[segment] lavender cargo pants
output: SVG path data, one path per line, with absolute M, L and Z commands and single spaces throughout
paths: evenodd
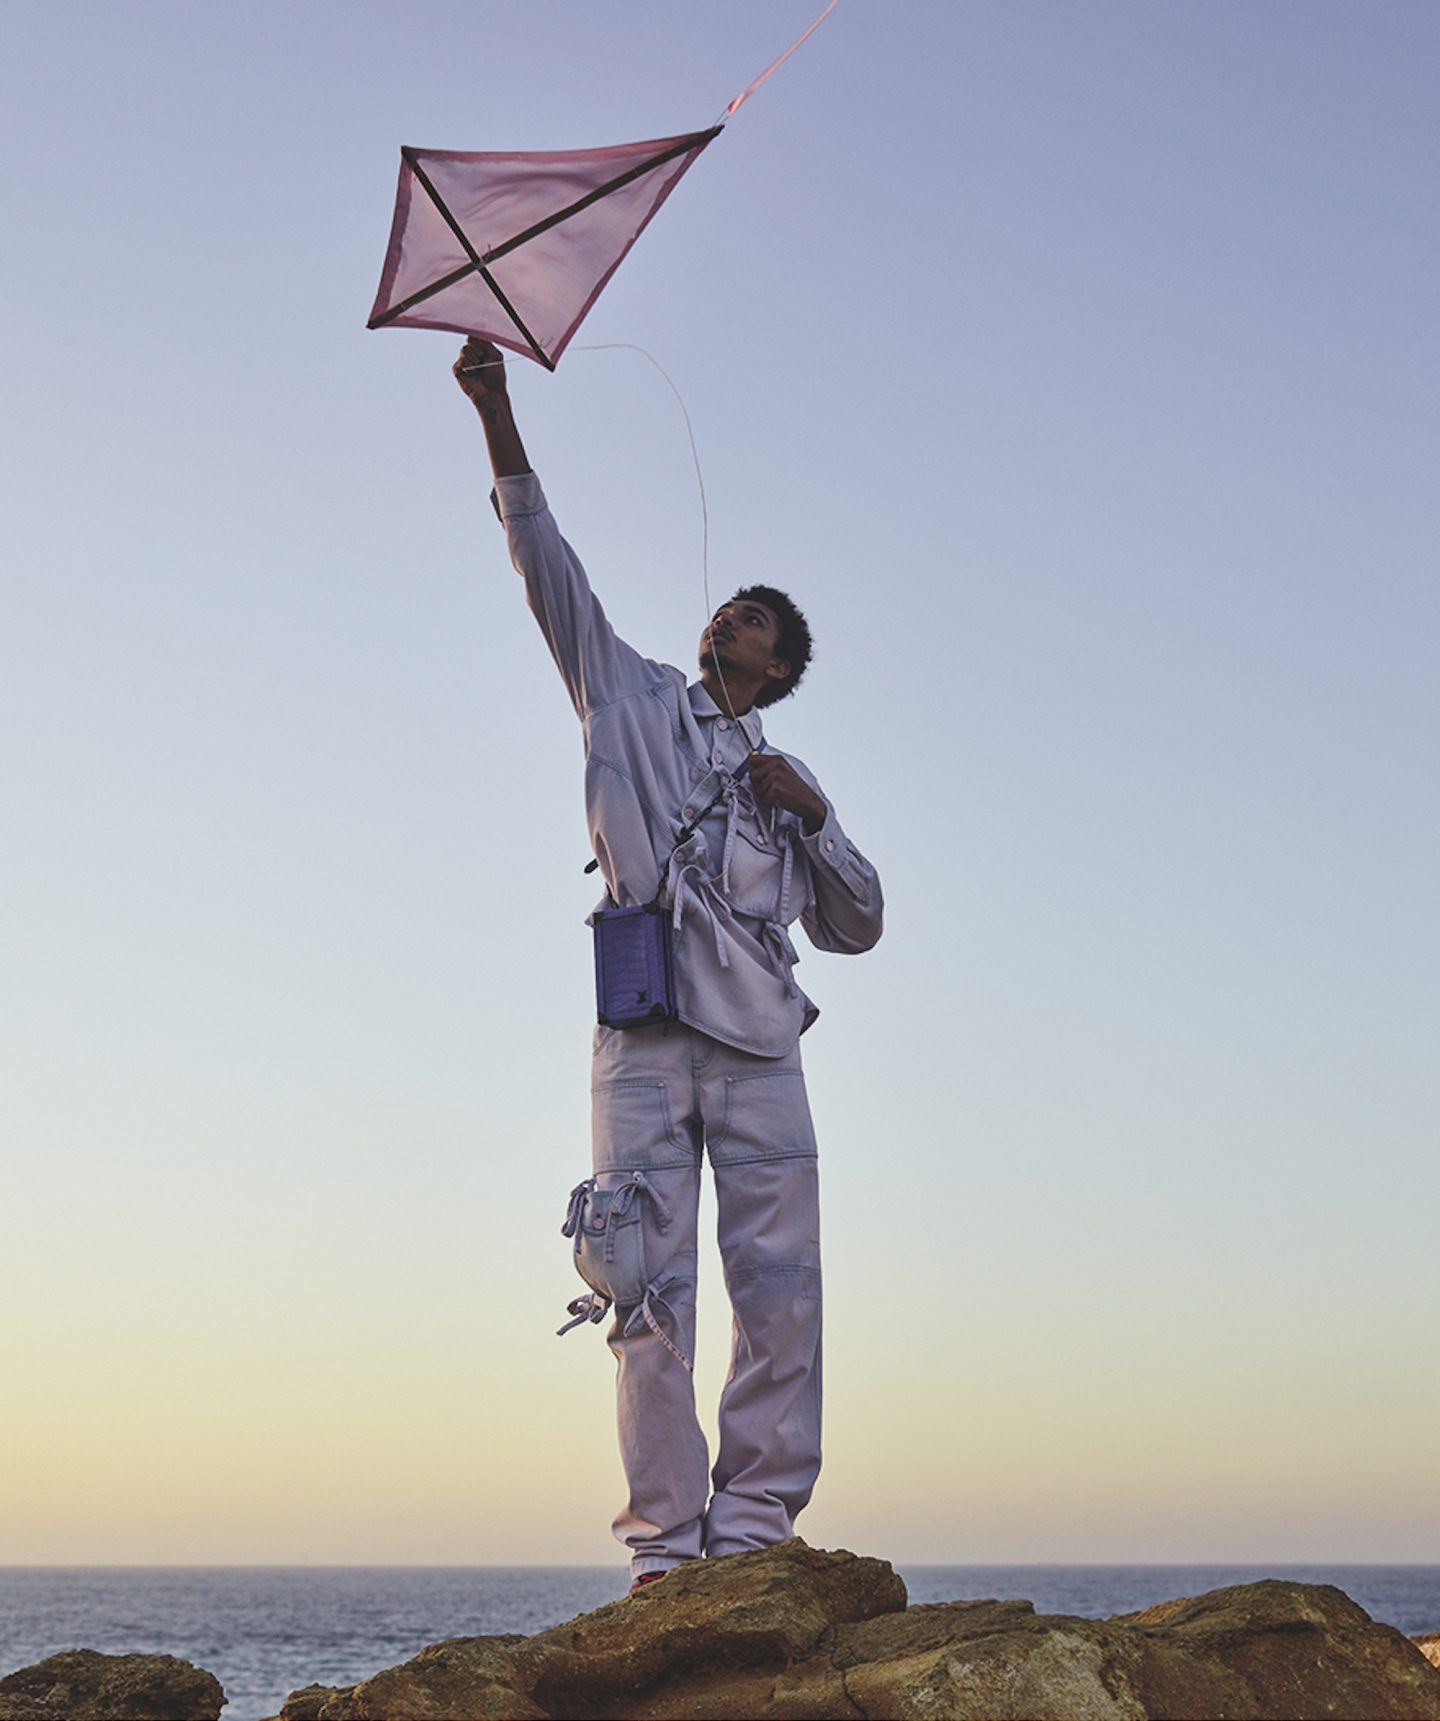
M 607 1340 L 618 1361 L 618 1428 L 630 1498 L 612 1527 L 631 1552 L 631 1574 L 665 1569 L 701 1554 L 716 1556 L 770 1545 L 791 1536 L 795 1517 L 810 1499 L 820 1466 L 822 1316 L 816 1143 L 797 1046 L 780 1058 L 763 1058 L 731 1047 L 699 1031 L 673 1022 L 668 1028 L 596 1029 L 593 1065 L 593 1167 L 600 1188 L 616 1187 L 639 1170 L 659 1200 L 640 1199 L 646 1272 L 656 1291 L 648 1310 L 660 1334 L 631 1308 L 618 1308 Z M 707 1444 L 696 1417 L 692 1376 L 684 1360 L 694 1357 L 697 1210 L 703 1152 L 713 1167 L 718 1205 L 718 1237 L 733 1317 L 732 1357 L 719 1405 L 719 1453 L 709 1477 Z

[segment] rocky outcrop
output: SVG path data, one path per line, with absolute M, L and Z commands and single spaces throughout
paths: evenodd
M 593 1721 L 614 1717 L 715 1721 L 863 1718 L 936 1721 L 1254 1721 L 1440 1720 L 1440 1633 L 1413 1640 L 1377 1622 L 1338 1588 L 1271 1579 L 1223 1588 L 1103 1620 L 1037 1613 L 1027 1600 L 972 1600 L 908 1607 L 904 1584 L 887 1563 L 791 1541 L 770 1549 L 686 1565 L 630 1597 L 538 1634 L 457 1638 L 431 1645 L 409 1662 L 343 1689 L 312 1685 L 290 1695 L 276 1721 Z M 217 1721 L 225 1698 L 213 1676 L 173 1657 L 73 1650 L 0 1679 L 0 1721 Z
M 771 1549 L 686 1565 L 634 1595 L 537 1635 L 458 1638 L 430 1646 L 413 1660 L 348 1688 L 308 1687 L 290 1696 L 276 1721 L 492 1721 L 495 1717 L 579 1721 L 624 1717 L 709 1721 L 854 1717 L 971 1721 L 1169 1721 L 1258 1718 L 1440 1721 L 1440 1671 L 1398 1630 L 1379 1624 L 1336 1587 L 1267 1580 L 1224 1588 L 1104 1620 L 1037 1613 L 1026 1600 L 972 1600 L 907 1608 L 904 1585 L 887 1563 L 789 1541 Z
M 216 1677 L 175 1656 L 148 1654 L 106 1654 L 83 1648 L 54 1655 L 0 1679 L 0 1721 L 217 1721 L 226 1698 Z

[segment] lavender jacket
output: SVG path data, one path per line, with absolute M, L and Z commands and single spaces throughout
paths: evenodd
M 510 555 L 584 729 L 586 806 L 590 838 L 609 892 L 603 906 L 651 902 L 664 872 L 664 901 L 673 916 L 677 1003 L 682 1021 L 742 1050 L 771 1058 L 785 1055 L 820 1013 L 791 974 L 797 955 L 786 928 L 798 918 L 815 947 L 847 954 L 868 950 L 882 935 L 882 893 L 875 869 L 845 836 L 827 799 L 825 823 L 811 835 L 788 810 L 763 814 L 741 771 L 750 752 L 762 744 L 761 714 L 754 708 L 735 721 L 721 713 L 698 681 L 688 684 L 681 669 L 643 657 L 614 633 L 575 553 L 562 538 L 535 473 L 497 480 L 492 500 L 506 529 Z M 671 855 L 678 834 L 722 787 L 723 799 L 688 842 Z M 795 771 L 824 797 L 804 763 L 784 753 Z

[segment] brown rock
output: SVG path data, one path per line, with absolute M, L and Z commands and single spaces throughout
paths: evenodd
M 656 1702 L 729 1702 L 738 1691 L 737 1677 L 751 1669 L 764 1670 L 757 1689 L 767 1692 L 777 1676 L 839 1626 L 906 1606 L 905 1586 L 887 1563 L 842 1552 L 821 1552 L 795 1538 L 771 1549 L 678 1567 L 659 1583 L 534 1637 L 481 1637 L 450 1640 L 347 1690 L 334 1690 L 315 1708 L 316 1686 L 291 1696 L 280 1713 L 285 1721 L 483 1721 L 510 1716 L 536 1721 L 555 1716 L 631 1716 L 639 1693 Z M 742 1712 L 703 1707 L 654 1711 L 705 1716 Z
M 797 1539 L 767 1550 L 684 1566 L 639 1593 L 533 1637 L 463 1638 L 432 1646 L 412 1661 L 345 1690 L 308 1687 L 285 1705 L 284 1721 L 489 1721 L 501 1717 L 587 1721 L 624 1717 L 703 1721 L 827 1721 L 836 1716 L 994 1721 L 1315 1721 L 1318 1717 L 1440 1721 L 1440 1670 L 1402 1633 L 1376 1622 L 1338 1588 L 1270 1580 L 1224 1588 L 1109 1619 L 1038 1615 L 1026 1600 L 973 1600 L 906 1608 L 904 1585 L 885 1562 L 813 1550 Z
M 1412 1635 L 1409 1640 L 1415 1644 L 1431 1663 L 1440 1668 L 1440 1633 L 1426 1633 L 1428 1634 Z
M 1261 1716 L 1305 1716 L 1308 1706 L 1323 1716 L 1419 1718 L 1433 1716 L 1440 1707 L 1440 1676 L 1399 1630 L 1378 1622 L 1336 1586 L 1262 1580 L 1171 1601 L 1109 1621 L 1135 1629 L 1145 1643 L 1138 1682 L 1152 1701 L 1169 1703 L 1174 1714 L 1237 1713 L 1234 1704 L 1249 1704 L 1244 1712 Z M 1205 1665 L 1211 1693 L 1233 1707 L 1208 1711 L 1179 1707 L 1183 1682 L 1193 1664 Z
M 1200 1721 L 1218 1717 L 1310 1721 L 1317 1717 L 1429 1718 L 1440 1715 L 1440 1681 L 1400 1632 L 1384 1627 L 1335 1587 L 1266 1580 L 1217 1590 L 1108 1620 L 1036 1615 L 1028 1602 L 941 1604 L 855 1629 L 836 1656 L 856 1709 L 870 1715 L 983 1717 L 990 1721 L 1141 1721 L 1145 1717 Z
M 0 1679 L 0 1721 L 217 1721 L 226 1697 L 214 1675 L 170 1655 L 135 1654 L 115 1655 L 78 1648 L 54 1655 Z
M 288 1721 L 319 1721 L 325 1704 L 332 1699 L 348 1698 L 355 1687 L 334 1688 L 313 1684 L 289 1694 L 282 1711 Z
M 906 1608 L 907 1595 L 903 1582 L 885 1561 L 812 1549 L 797 1538 L 769 1549 L 676 1567 L 659 1583 L 530 1640 L 517 1659 L 526 1687 L 548 1711 L 555 1701 L 572 1699 L 582 1691 L 588 1704 L 656 1688 L 682 1668 L 687 1682 L 698 1676 L 765 1668 L 777 1673 L 815 1649 L 836 1628 Z
M 308 1712 L 293 1708 L 294 1698 L 288 1699 L 281 1712 L 282 1721 L 390 1721 L 401 1716 L 407 1721 L 503 1721 L 543 1721 L 549 1712 L 531 1703 L 515 1678 L 514 1649 L 530 1640 L 512 1635 L 453 1639 L 425 1647 L 411 1662 L 383 1671 L 354 1686 L 331 1693 L 323 1706 Z

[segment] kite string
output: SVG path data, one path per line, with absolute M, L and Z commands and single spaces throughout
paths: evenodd
M 837 0 L 831 0 L 821 13 L 797 39 L 738 95 L 731 101 L 717 123 L 723 124 L 736 113 L 742 104 L 803 44 L 833 10 Z
M 573 347 L 572 351 L 628 350 L 640 354 L 659 372 L 675 396 L 684 420 L 697 482 L 702 522 L 702 583 L 706 607 L 706 627 L 710 625 L 714 614 L 709 585 L 709 549 L 708 500 L 692 421 L 682 394 L 671 376 L 651 353 L 635 343 L 611 342 L 587 344 Z M 711 653 L 726 709 L 738 730 L 740 726 L 718 657 Z M 497 361 L 489 360 L 482 364 L 462 367 L 465 371 L 479 371 L 493 366 Z M 502 354 L 498 362 L 504 367 L 515 361 Z
M 613 342 L 584 345 L 571 349 L 576 351 L 631 350 L 646 358 L 664 379 L 674 395 L 683 416 L 696 477 L 702 518 L 702 583 L 706 607 L 706 626 L 710 625 L 714 614 L 709 585 L 708 518 L 708 500 L 692 421 L 682 394 L 673 379 L 656 358 L 644 348 L 634 343 Z M 711 652 L 726 706 L 733 722 L 739 725 L 718 658 Z

